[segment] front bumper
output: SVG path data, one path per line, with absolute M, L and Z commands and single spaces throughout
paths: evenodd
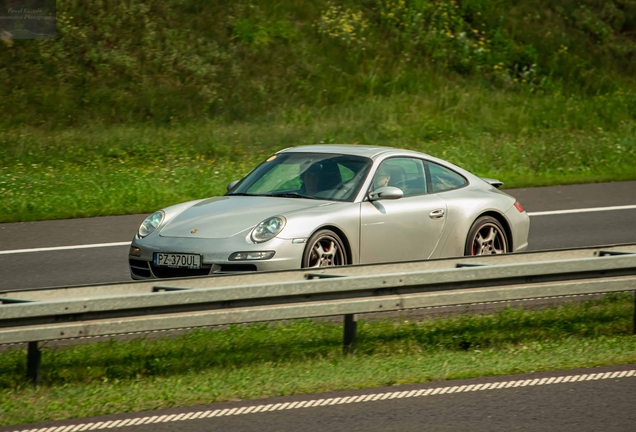
M 135 248 L 139 248 L 139 256 L 129 253 L 129 265 L 132 278 L 137 280 L 170 278 L 261 271 L 274 271 L 300 268 L 305 245 L 304 242 L 275 238 L 265 243 L 255 244 L 246 242 L 244 236 L 236 236 L 224 239 L 197 239 L 164 237 L 154 234 L 142 239 L 135 237 L 131 244 L 131 251 Z M 153 256 L 154 252 L 201 254 L 201 269 L 196 269 L 160 267 L 153 265 Z M 257 252 L 259 251 L 275 251 L 275 255 L 271 258 L 266 260 L 252 260 L 230 261 L 229 256 L 236 252 Z

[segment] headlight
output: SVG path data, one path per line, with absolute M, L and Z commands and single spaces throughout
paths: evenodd
M 276 216 L 267 219 L 258 224 L 252 231 L 251 238 L 254 242 L 259 243 L 265 242 L 275 237 L 279 233 L 281 232 L 285 225 L 286 221 L 284 217 L 280 216 Z
M 162 211 L 157 211 L 146 218 L 143 222 L 139 228 L 138 233 L 139 237 L 143 238 L 154 232 L 157 227 L 161 224 L 166 214 Z

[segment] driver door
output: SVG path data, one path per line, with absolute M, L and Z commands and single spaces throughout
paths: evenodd
M 381 167 L 392 174 L 387 185 L 401 188 L 405 194 L 402 198 L 394 200 L 365 201 L 361 203 L 360 246 L 360 264 L 383 262 L 421 260 L 429 258 L 435 250 L 445 226 L 447 207 L 443 200 L 432 194 L 428 194 L 423 161 L 416 158 L 391 158 L 382 162 Z

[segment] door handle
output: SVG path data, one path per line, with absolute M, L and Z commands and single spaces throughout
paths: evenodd
M 432 219 L 440 219 L 444 217 L 445 213 L 444 209 L 437 209 L 430 212 L 429 217 Z

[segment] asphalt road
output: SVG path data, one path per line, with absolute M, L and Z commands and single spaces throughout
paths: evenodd
M 497 377 L 291 397 L 254 401 L 244 401 L 132 414 L 0 428 L 0 431 L 124 430 L 134 432 L 159 431 L 348 431 L 503 430 L 616 431 L 636 430 L 636 411 L 633 406 L 636 395 L 636 364 L 576 371 L 563 371 L 504 377 Z M 28 288 L 123 281 L 130 280 L 127 265 L 127 244 L 145 215 L 10 224 L 0 224 L 0 289 Z M 598 184 L 509 190 L 531 214 L 530 250 L 538 250 L 636 242 L 636 182 Z M 605 375 L 599 378 L 570 381 L 571 376 L 630 371 L 631 376 Z M 501 383 L 502 388 L 470 391 L 468 386 Z M 30 249 L 77 246 L 73 249 L 34 251 Z M 597 209 L 617 206 L 633 206 L 626 209 Z M 96 243 L 110 246 L 81 248 Z M 321 405 L 297 409 L 303 401 L 305 405 Z M 559 213 L 577 209 L 581 212 Z
M 620 366 L 460 380 L 289 397 L 252 401 L 242 401 L 140 413 L 125 414 L 0 428 L 0 431 L 39 432 L 89 430 L 105 430 L 139 432 L 276 431 L 330 432 L 441 431 L 605 431 L 632 431 L 636 429 L 636 365 Z
M 0 290 L 117 282 L 130 280 L 127 259 L 128 246 L 122 243 L 129 242 L 146 215 L 133 215 L 69 220 L 0 224 Z M 622 210 L 588 211 L 577 213 L 532 215 L 528 250 L 540 250 L 636 242 L 636 208 Z M 636 181 L 507 190 L 518 199 L 529 213 L 636 205 Z M 22 252 L 18 253 L 10 251 L 113 243 L 120 244 L 100 247 Z

